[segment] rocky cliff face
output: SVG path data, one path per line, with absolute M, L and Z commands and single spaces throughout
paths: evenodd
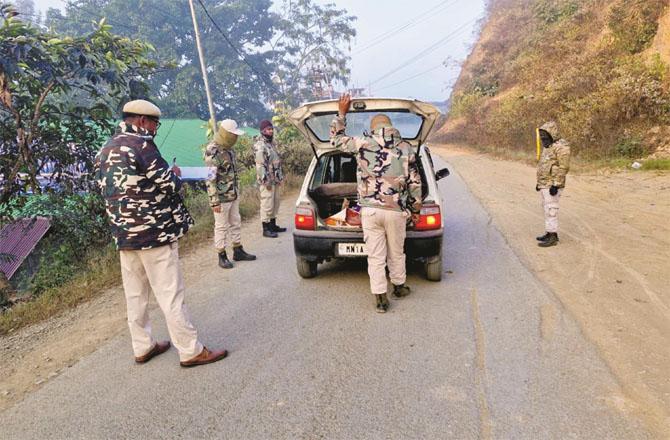
M 589 159 L 608 157 L 636 157 L 653 152 L 659 146 L 657 133 L 670 123 L 670 15 L 667 0 L 491 0 L 488 7 L 488 16 L 478 41 L 466 62 L 452 95 L 452 105 L 448 120 L 437 134 L 442 140 L 467 143 L 477 146 L 492 146 L 533 152 L 535 128 L 551 118 L 558 122 L 565 136 L 571 140 L 578 154 Z

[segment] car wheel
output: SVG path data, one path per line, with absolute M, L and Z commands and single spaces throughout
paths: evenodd
M 425 268 L 426 276 L 427 280 L 432 281 L 441 281 L 442 277 L 443 267 L 442 257 L 440 254 L 439 256 L 427 259 L 425 263 Z
M 303 278 L 314 278 L 317 274 L 317 261 L 310 261 L 300 257 L 297 257 L 296 260 L 298 274 Z

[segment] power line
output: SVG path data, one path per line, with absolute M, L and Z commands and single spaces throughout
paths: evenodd
M 228 44 L 238 56 L 242 62 L 244 62 L 256 75 L 260 79 L 269 86 L 275 91 L 278 91 L 274 83 L 268 81 L 266 74 L 262 74 L 257 71 L 247 60 L 245 56 L 232 42 L 228 36 L 221 28 L 211 15 L 201 0 L 197 0 L 207 16 L 214 26 L 219 32 L 223 37 Z
M 388 89 L 411 80 L 429 73 L 438 69 L 439 68 L 444 67 L 444 63 L 440 63 L 439 65 L 431 67 L 431 68 L 409 77 L 391 84 L 385 86 L 380 88 L 376 88 L 377 91 L 384 90 Z
M 434 17 L 441 12 L 449 8 L 460 1 L 458 0 L 446 0 L 416 16 L 404 24 L 390 30 L 379 35 L 363 45 L 363 47 L 356 50 L 352 53 L 358 54 L 367 50 L 406 30 L 418 24 Z M 451 3 L 447 5 L 450 1 Z
M 450 33 L 409 60 L 386 73 L 380 77 L 369 83 L 370 85 L 375 84 L 392 75 L 419 60 L 425 56 L 433 52 L 441 47 L 441 45 L 449 41 L 477 20 L 476 18 L 465 23 L 454 31 Z

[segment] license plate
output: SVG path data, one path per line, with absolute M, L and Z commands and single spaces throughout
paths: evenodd
M 366 256 L 367 254 L 365 244 L 359 243 L 338 243 L 338 256 Z

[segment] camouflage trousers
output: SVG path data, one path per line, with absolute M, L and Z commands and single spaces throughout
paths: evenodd
M 386 266 L 388 266 L 391 282 L 396 285 L 404 284 L 406 280 L 406 272 L 404 246 L 406 231 L 407 214 L 403 212 L 364 207 L 361 212 L 363 232 L 367 251 L 368 271 L 370 279 L 371 294 L 381 294 L 387 292 Z
M 260 214 L 261 220 L 264 224 L 277 217 L 280 203 L 279 187 L 273 184 L 269 190 L 265 185 L 260 185 L 260 203 L 261 201 Z
M 241 218 L 239 210 L 239 198 L 234 201 L 220 204 L 220 213 L 214 212 L 214 218 L 215 222 L 214 229 L 214 245 L 218 252 L 221 252 L 232 246 L 240 245 L 241 241 Z
M 557 233 L 559 225 L 558 217 L 559 209 L 559 201 L 563 190 L 559 189 L 557 195 L 552 196 L 548 187 L 540 190 L 544 212 L 545 224 L 545 232 Z
M 177 241 L 167 245 L 144 250 L 120 250 L 120 256 L 122 280 L 126 298 L 128 323 L 131 336 L 134 355 L 138 357 L 145 355 L 151 350 L 156 342 L 152 336 L 148 308 L 150 291 L 153 291 L 155 298 L 165 317 L 172 343 L 178 351 L 181 362 L 189 360 L 202 352 L 203 346 L 198 340 L 197 330 L 190 321 L 188 311 L 184 303 L 184 285 L 179 260 Z

